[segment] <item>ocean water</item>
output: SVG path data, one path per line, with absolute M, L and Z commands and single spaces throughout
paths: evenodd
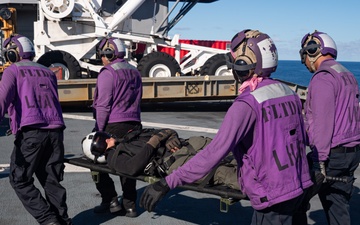
M 275 78 L 294 83 L 304 86 L 308 86 L 309 83 L 313 74 L 309 72 L 304 64 L 303 65 L 299 59 L 299 61 L 293 60 L 279 60 L 278 65 L 276 72 L 271 75 L 272 78 Z M 359 84 L 360 84 L 360 62 L 343 62 L 341 61 L 339 62 L 354 74 Z

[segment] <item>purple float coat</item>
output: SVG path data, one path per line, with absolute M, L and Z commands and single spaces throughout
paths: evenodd
M 62 110 L 58 99 L 56 75 L 48 68 L 29 60 L 25 60 L 12 64 L 4 71 L 0 85 L 0 119 L 2 119 L 7 111 L 11 121 L 11 129 L 13 134 L 16 134 L 23 126 L 28 126 L 36 128 L 49 129 L 65 127 L 62 115 Z
M 95 111 L 96 127 L 99 131 L 104 131 L 105 127 L 108 123 L 112 123 L 130 121 L 141 121 L 140 114 L 141 112 L 139 103 L 142 97 L 142 87 L 141 74 L 136 68 L 129 64 L 123 59 L 116 59 L 108 65 L 102 68 L 99 75 L 98 75 L 96 87 L 94 94 L 94 102 L 93 106 Z
M 254 91 L 250 92 L 248 88 L 237 98 L 227 112 L 218 132 L 210 144 L 185 164 L 166 177 L 166 181 L 171 189 L 186 183 L 191 183 L 203 177 L 231 151 L 234 155 L 238 163 L 238 178 L 241 189 L 249 198 L 254 209 L 260 210 L 296 197 L 303 193 L 303 189 L 312 185 L 310 178 L 305 149 L 305 131 L 301 111 L 301 103 L 299 97 L 285 85 L 271 79 L 264 79 Z
M 358 84 L 353 74 L 340 64 L 333 59 L 328 59 L 323 61 L 317 71 L 313 76 L 308 87 L 308 93 L 305 107 L 306 123 L 307 132 L 309 137 L 309 145 L 314 151 L 314 161 L 327 161 L 330 149 L 339 145 L 347 147 L 352 147 L 359 144 L 360 136 L 360 128 L 359 90 Z

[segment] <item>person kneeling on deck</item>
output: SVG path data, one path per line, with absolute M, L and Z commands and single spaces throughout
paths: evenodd
M 308 188 L 313 184 L 310 177 L 305 147 L 306 135 L 302 113 L 302 104 L 298 95 L 286 85 L 269 77 L 275 71 L 278 63 L 278 56 L 276 46 L 268 35 L 257 30 L 243 30 L 233 37 L 227 59 L 229 66 L 232 70 L 234 77 L 241 85 L 239 91 L 240 93 L 227 112 L 218 132 L 210 144 L 183 165 L 161 180 L 146 187 L 140 199 L 140 206 L 150 212 L 154 210 L 156 205 L 170 190 L 178 186 L 195 182 L 210 172 L 228 153 L 232 152 L 237 161 L 239 171 L 237 175 L 242 192 L 247 195 L 254 210 L 252 225 L 291 225 L 293 215 L 300 204 Z

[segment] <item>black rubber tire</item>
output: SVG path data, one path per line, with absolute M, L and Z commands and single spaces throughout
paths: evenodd
M 58 50 L 54 50 L 56 51 L 51 51 L 47 52 L 40 57 L 37 61 L 38 63 L 43 65 L 47 67 L 49 67 L 53 64 L 62 64 L 68 69 L 69 73 L 69 79 L 79 79 L 82 77 L 81 74 L 81 68 L 79 63 L 74 56 L 71 55 L 71 54 L 64 51 Z
M 137 67 L 140 72 L 142 77 L 148 77 L 150 76 L 150 72 L 154 67 L 159 66 L 167 67 L 171 73 L 171 77 L 173 77 L 181 73 L 181 70 L 179 65 L 177 61 L 170 55 L 166 53 L 162 52 L 153 52 L 144 56 L 139 62 Z
M 226 66 L 226 61 L 225 54 L 217 54 L 209 58 L 201 68 L 200 71 L 200 75 L 216 75 L 216 72 L 220 67 L 225 66 Z

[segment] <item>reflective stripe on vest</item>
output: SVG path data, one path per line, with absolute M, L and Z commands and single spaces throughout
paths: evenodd
M 294 92 L 290 89 L 285 84 L 279 83 L 274 83 L 276 84 L 271 84 L 257 89 L 250 93 L 255 98 L 258 103 L 261 103 L 267 100 L 287 96 L 294 95 Z

